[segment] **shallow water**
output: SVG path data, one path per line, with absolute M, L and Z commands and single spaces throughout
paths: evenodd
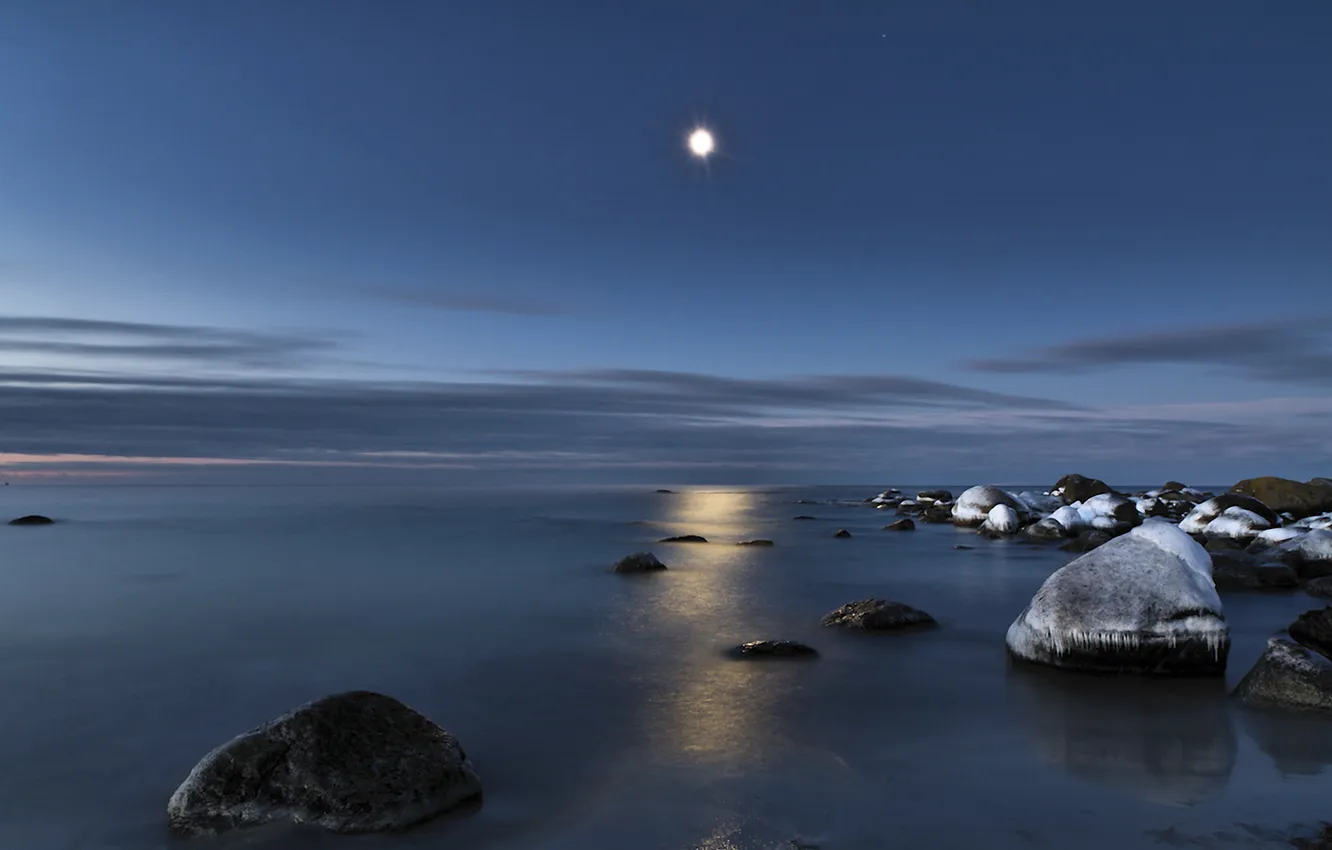
M 422 488 L 96 488 L 16 486 L 0 489 L 0 516 L 42 512 L 66 521 L 48 528 L 0 528 L 0 674 L 7 687 L 0 708 L 0 847 L 73 850 L 184 848 L 537 848 L 553 850 L 767 850 L 800 842 L 829 850 L 901 847 L 1072 848 L 1287 846 L 1287 837 L 1331 815 L 1332 721 L 1242 711 L 1225 694 L 1257 658 L 1268 635 L 1318 603 L 1300 593 L 1224 597 L 1234 643 L 1226 682 L 1147 682 L 1011 669 L 1003 649 L 1004 631 L 1047 575 L 1072 556 L 928 525 L 907 533 L 879 532 L 892 511 L 794 503 L 797 498 L 863 498 L 875 488 L 707 489 L 660 495 L 644 489 L 466 493 Z M 224 740 L 310 699 L 354 687 L 381 690 L 425 712 L 461 738 L 483 779 L 488 799 L 480 813 L 395 836 L 343 837 L 291 828 L 265 828 L 208 840 L 176 841 L 164 833 L 165 800 L 201 755 Z M 922 607 L 943 623 L 936 631 L 875 638 L 820 629 L 819 616 L 847 601 L 876 594 Z M 823 656 L 809 663 L 736 663 L 722 653 L 737 642 L 772 637 L 810 642 Z M 607 571 L 618 556 L 653 549 L 671 569 L 662 575 L 618 576 Z M 654 544 L 657 537 L 702 533 L 710 544 Z M 777 541 L 772 550 L 728 545 L 758 536 Z

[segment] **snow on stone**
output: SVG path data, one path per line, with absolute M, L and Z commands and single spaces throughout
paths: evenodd
M 1297 553 L 1300 558 L 1307 562 L 1316 561 L 1332 561 L 1332 530 L 1316 529 L 1311 529 L 1304 534 L 1280 544 L 1280 551 Z
M 989 530 L 1005 534 L 1014 534 L 1020 529 L 1020 520 L 1016 511 L 1008 505 L 997 505 L 989 511 L 983 527 Z
M 1205 526 L 1202 533 L 1209 538 L 1243 539 L 1256 537 L 1260 532 L 1271 528 L 1271 523 L 1263 517 L 1249 510 L 1238 507 L 1230 507 Z
M 1279 527 L 1263 530 L 1257 534 L 1257 539 L 1265 542 L 1269 544 L 1279 544 L 1303 535 L 1307 529 L 1296 527 Z
M 1078 558 L 1051 575 L 1007 632 L 1007 644 L 1019 657 L 1036 658 L 1044 651 L 1062 655 L 1074 649 L 1114 650 L 1139 646 L 1144 639 L 1200 640 L 1217 653 L 1230 642 L 1220 600 L 1212 580 L 1210 556 L 1199 544 L 1168 522 L 1148 522 Z
M 1064 505 L 1062 498 L 1048 494 L 1032 491 L 1023 491 L 1019 493 L 1009 493 L 1015 500 L 1026 506 L 1031 514 L 1043 516 L 1047 515 Z
M 1070 506 L 1063 506 L 1054 511 L 1049 517 L 1055 521 L 1068 531 L 1074 533 L 1086 527 L 1087 523 L 1083 519 L 1077 508 Z
M 980 524 L 986 520 L 991 508 L 1012 498 L 1009 494 L 990 486 L 979 485 L 969 488 L 958 497 L 952 509 L 952 514 L 955 521 L 965 524 Z

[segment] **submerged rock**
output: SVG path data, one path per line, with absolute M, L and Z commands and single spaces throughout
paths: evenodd
M 1289 513 L 1297 519 L 1332 509 L 1332 486 L 1321 483 L 1316 479 L 1307 483 L 1275 477 L 1260 477 L 1240 481 L 1231 488 L 1231 492 L 1251 496 L 1278 513 Z
M 984 524 L 994 506 L 1005 505 L 1019 514 L 1025 513 L 1026 508 L 1011 495 L 1001 489 L 990 486 L 975 486 L 963 492 L 952 509 L 951 514 L 952 521 L 959 526 L 975 527 Z
M 705 537 L 698 535 L 681 535 L 664 538 L 658 541 L 660 543 L 707 543 L 708 541 Z
M 793 517 L 793 521 L 812 521 L 817 519 L 816 517 L 807 515 L 801 515 Z
M 811 658 L 819 656 L 817 651 L 811 647 L 794 641 L 778 640 L 761 640 L 748 642 L 732 649 L 729 654 L 734 658 L 745 659 L 790 658 Z
M 1282 637 L 1269 638 L 1266 651 L 1235 688 L 1234 695 L 1244 702 L 1255 705 L 1308 710 L 1332 711 L 1332 661 L 1320 654 Z
M 8 521 L 10 526 L 37 526 L 54 524 L 54 520 L 48 517 L 39 515 L 28 515 Z
M 1081 557 L 1052 574 L 1007 632 L 1007 645 L 1013 656 L 1030 662 L 1086 671 L 1181 676 L 1223 674 L 1230 644 L 1229 632 L 1212 578 L 1210 558 L 1202 548 L 1171 524 L 1153 520 Z
M 1098 479 L 1088 478 L 1079 474 L 1070 474 L 1062 477 L 1050 491 L 1050 495 L 1060 497 L 1066 502 L 1085 502 L 1092 497 L 1103 494 L 1109 494 L 1115 492 L 1106 483 Z
M 758 547 L 770 547 L 774 546 L 774 542 L 772 540 L 762 539 L 756 539 L 738 543 L 739 546 Z
M 673 494 L 675 491 L 668 489 L 657 489 L 656 492 L 658 494 Z
M 661 571 L 668 569 L 652 552 L 642 552 L 626 556 L 618 561 L 613 567 L 613 571 L 617 573 L 640 573 Z
M 279 820 L 310 824 L 344 834 L 404 829 L 482 798 L 481 784 L 458 741 L 430 720 L 393 698 L 363 690 L 330 696 L 308 704 L 223 744 L 204 757 L 170 798 L 167 809 L 169 825 L 178 833 L 200 835 Z
M 937 624 L 934 618 L 928 614 L 905 604 L 874 598 L 849 603 L 826 615 L 821 622 L 824 627 L 840 626 L 865 631 L 877 632 L 894 631 Z
M 916 528 L 914 521 L 910 518 L 904 517 L 884 526 L 882 530 L 887 531 L 910 531 Z
M 833 537 L 840 539 L 847 539 L 852 537 L 851 533 L 845 529 L 840 529 L 834 533 Z

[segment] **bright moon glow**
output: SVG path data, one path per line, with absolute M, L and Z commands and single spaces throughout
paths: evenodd
M 715 147 L 714 139 L 711 133 L 707 130 L 703 128 L 698 128 L 691 133 L 688 139 L 688 146 L 693 155 L 700 158 L 706 158 L 714 151 Z

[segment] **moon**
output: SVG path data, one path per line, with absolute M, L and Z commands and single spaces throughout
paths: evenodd
M 687 144 L 690 151 L 696 158 L 705 159 L 715 151 L 715 141 L 711 132 L 705 128 L 700 127 L 693 130 L 688 137 Z

